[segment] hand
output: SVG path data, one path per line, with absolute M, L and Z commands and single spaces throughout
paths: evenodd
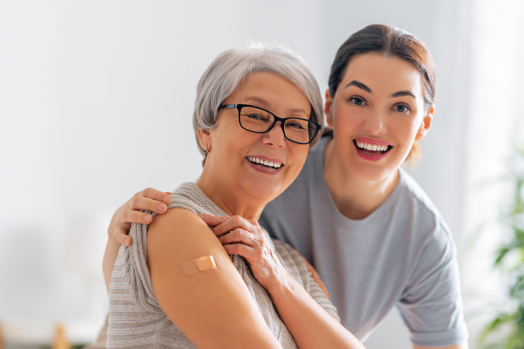
M 313 279 L 319 286 L 325 294 L 329 300 L 331 299 L 328 291 L 325 285 L 321 279 L 319 275 L 312 265 L 308 262 L 306 258 L 302 256 L 299 252 L 295 250 L 302 258 L 304 261 L 308 269 L 312 274 Z
M 137 193 L 114 213 L 108 228 L 108 232 L 109 238 L 114 238 L 122 245 L 130 246 L 132 242 L 131 237 L 127 236 L 132 223 L 138 223 L 149 224 L 152 220 L 152 215 L 141 212 L 139 210 L 151 211 L 160 214 L 167 212 L 167 204 L 169 204 L 171 199 L 169 192 L 163 192 L 149 188 Z
M 258 281 L 263 286 L 271 293 L 271 289 L 286 280 L 288 274 L 277 255 L 272 249 L 267 237 L 263 230 L 256 221 L 245 219 L 239 216 L 227 217 L 221 217 L 204 214 L 199 214 L 199 217 L 208 225 L 212 227 L 211 229 L 223 245 L 228 254 L 236 254 L 245 258 L 250 265 L 253 274 Z

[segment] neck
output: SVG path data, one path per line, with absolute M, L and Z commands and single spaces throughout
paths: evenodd
M 235 188 L 231 187 L 226 183 L 219 182 L 216 177 L 211 174 L 205 168 L 196 184 L 204 193 L 212 201 L 221 209 L 230 216 L 238 215 L 246 219 L 258 221 L 266 203 L 248 194 L 240 188 Z
M 342 160 L 335 144 L 335 140 L 331 139 L 326 147 L 324 155 L 324 168 L 323 166 L 324 177 L 331 196 L 339 211 L 348 218 L 357 220 L 365 218 L 381 205 L 392 192 L 397 185 L 399 177 L 398 170 L 382 180 L 376 181 L 369 181 L 356 176 L 347 169 Z

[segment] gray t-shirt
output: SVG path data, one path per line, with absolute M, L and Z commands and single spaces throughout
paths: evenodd
M 323 163 L 324 151 L 329 138 L 324 137 L 310 153 L 303 169 L 298 177 L 284 193 L 267 205 L 260 219 L 260 224 L 267 229 L 271 236 L 286 242 L 295 248 L 313 264 L 330 293 L 332 302 L 337 308 L 343 325 L 363 342 L 395 304 L 410 331 L 412 343 L 421 346 L 446 346 L 461 343 L 467 339 L 468 333 L 463 317 L 459 275 L 456 257 L 456 249 L 449 230 L 440 214 L 424 192 L 406 172 L 401 169 L 399 182 L 393 192 L 371 215 L 361 220 L 348 219 L 339 212 L 331 197 L 323 176 Z

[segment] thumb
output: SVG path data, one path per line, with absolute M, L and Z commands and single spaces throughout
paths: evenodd
M 215 216 L 207 214 L 199 214 L 198 217 L 200 217 L 207 225 L 212 226 L 217 226 L 229 220 L 230 218 L 231 217 Z

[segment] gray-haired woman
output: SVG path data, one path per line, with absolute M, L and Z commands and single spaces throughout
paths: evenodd
M 110 291 L 110 309 L 107 348 L 120 348 L 362 348 L 360 342 L 340 324 L 335 308 L 313 279 L 304 260 L 286 243 L 271 240 L 257 222 L 264 206 L 288 187 L 299 174 L 306 160 L 310 146 L 317 142 L 322 121 L 322 101 L 316 81 L 308 68 L 299 57 L 284 48 L 256 46 L 227 51 L 217 57 L 203 75 L 198 85 L 193 123 L 198 143 L 205 157 L 203 171 L 197 183 L 184 183 L 170 195 L 169 211 L 155 218 L 150 224 L 133 224 L 130 233 L 133 242 L 121 247 L 117 240 L 109 239 L 104 262 L 104 272 Z

